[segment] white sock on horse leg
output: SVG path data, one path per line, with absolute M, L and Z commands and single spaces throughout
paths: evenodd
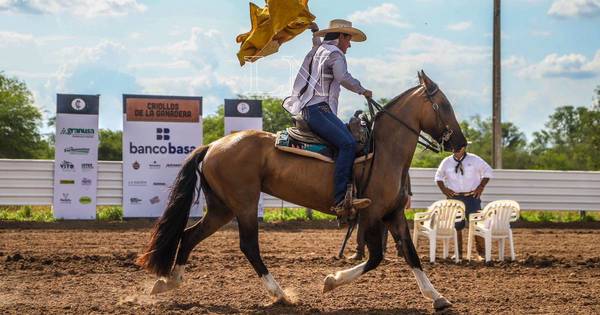
M 349 283 L 353 281 L 362 275 L 363 273 L 367 262 L 366 261 L 356 266 L 346 270 L 338 271 L 335 275 L 335 284 L 336 286 L 340 286 Z
M 184 265 L 175 265 L 171 274 L 171 279 L 177 282 L 181 282 L 183 281 L 184 267 L 185 269 Z
M 417 268 L 412 269 L 416 279 L 421 292 L 426 298 L 433 300 L 437 300 L 438 298 L 442 297 L 433 286 L 426 275 L 423 271 Z
M 261 279 L 263 283 L 270 295 L 276 298 L 284 298 L 285 294 L 279 285 L 275 280 L 271 274 L 270 273 L 262 276 L 261 275 Z

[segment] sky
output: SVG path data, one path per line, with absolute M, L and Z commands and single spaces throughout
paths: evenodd
M 210 115 L 227 98 L 256 93 L 285 98 L 291 91 L 291 85 L 302 59 L 311 47 L 311 33 L 307 31 L 281 47 L 276 54 L 240 68 L 236 55 L 240 45 L 235 42 L 236 35 L 249 31 L 248 2 L 239 0 L 202 1 L 162 0 L 0 0 L 0 71 L 25 82 L 34 95 L 35 103 L 49 117 L 55 114 L 57 93 L 100 94 L 100 128 L 122 129 L 122 93 L 200 96 L 204 99 L 204 115 Z M 460 120 L 475 116 L 490 117 L 492 105 L 492 22 L 493 0 L 425 0 L 403 1 L 349 0 L 309 0 L 309 7 L 320 27 L 324 29 L 332 18 L 345 18 L 366 33 L 368 41 L 354 44 L 347 52 L 349 71 L 379 98 L 390 98 L 417 84 L 417 71 L 423 69 L 440 87 L 451 101 Z M 590 106 L 593 101 L 594 90 L 600 83 L 600 0 L 503 0 L 502 5 L 502 119 L 516 124 L 531 139 L 532 132 L 540 130 L 556 107 L 565 105 Z M 364 104 L 364 98 L 344 90 L 340 97 L 340 115 L 346 117 Z M 263 6 L 264 0 L 255 0 L 256 5 Z

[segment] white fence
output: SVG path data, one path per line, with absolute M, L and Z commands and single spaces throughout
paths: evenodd
M 518 201 L 524 210 L 600 210 L 600 172 L 564 171 L 500 170 L 496 170 L 482 198 L 484 203 L 499 199 L 512 199 Z M 53 187 L 53 160 L 12 160 L 0 159 L 0 205 L 52 205 Z M 98 205 L 122 205 L 122 163 L 102 161 L 99 163 L 98 180 Z M 433 180 L 434 169 L 413 168 L 410 173 L 412 181 L 413 201 L 413 208 L 425 208 L 433 202 L 443 198 Z M 265 207 L 298 207 L 268 195 L 264 202 Z

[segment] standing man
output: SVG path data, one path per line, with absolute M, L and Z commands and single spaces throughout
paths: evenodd
M 435 176 L 435 180 L 440 190 L 449 199 L 454 199 L 462 201 L 465 205 L 466 209 L 465 217 L 468 219 L 470 214 L 481 210 L 481 201 L 480 197 L 483 192 L 485 187 L 492 176 L 492 168 L 480 157 L 472 153 L 466 153 L 466 146 L 455 151 L 452 155 L 447 157 L 442 161 L 437 170 Z M 455 225 L 457 230 L 459 259 L 462 258 L 462 231 L 466 225 L 464 220 Z M 479 256 L 483 256 L 484 246 L 483 239 L 476 237 L 476 245 Z
M 349 73 L 345 56 L 352 42 L 362 42 L 366 40 L 366 35 L 361 31 L 353 27 L 351 22 L 340 19 L 331 20 L 328 28 L 321 30 L 314 23 L 311 27 L 314 34 L 313 47 L 304 59 L 302 66 L 295 80 L 292 95 L 284 100 L 283 106 L 293 115 L 301 114 L 313 132 L 337 148 L 338 152 L 335 159 L 335 166 L 333 182 L 334 191 L 331 210 L 339 215 L 349 213 L 350 209 L 359 209 L 368 207 L 372 200 L 365 198 L 358 198 L 352 199 L 352 186 L 351 179 L 356 146 L 356 142 L 344 123 L 337 116 L 340 86 L 368 98 L 372 98 L 372 92 L 362 86 L 360 82 Z M 322 43 L 318 37 L 324 37 Z

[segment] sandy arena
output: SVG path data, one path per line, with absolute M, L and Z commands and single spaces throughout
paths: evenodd
M 322 295 L 322 281 L 327 274 L 352 266 L 352 262 L 334 259 L 345 231 L 330 223 L 294 223 L 262 225 L 260 238 L 263 257 L 275 278 L 299 299 L 294 306 L 272 305 L 261 283 L 239 249 L 237 227 L 231 224 L 200 244 L 193 253 L 181 288 L 156 297 L 147 294 L 153 278 L 132 263 L 147 240 L 150 224 L 146 222 L 111 224 L 89 223 L 25 224 L 0 222 L 0 313 L 17 314 L 77 314 L 100 313 L 126 314 L 201 313 L 320 313 L 343 314 L 382 313 L 426 314 L 432 312 L 431 303 L 422 297 L 412 274 L 402 258 L 397 257 L 390 237 L 387 258 L 378 269 L 367 274 L 354 283 Z M 431 265 L 426 256 L 427 246 L 420 246 L 419 251 L 426 271 L 436 288 L 455 305 L 443 313 L 569 314 L 600 314 L 600 230 L 587 227 L 571 229 L 539 228 L 514 228 L 518 262 L 496 263 L 488 267 L 480 263 L 456 265 L 445 260 Z M 354 240 L 347 248 L 354 249 Z

